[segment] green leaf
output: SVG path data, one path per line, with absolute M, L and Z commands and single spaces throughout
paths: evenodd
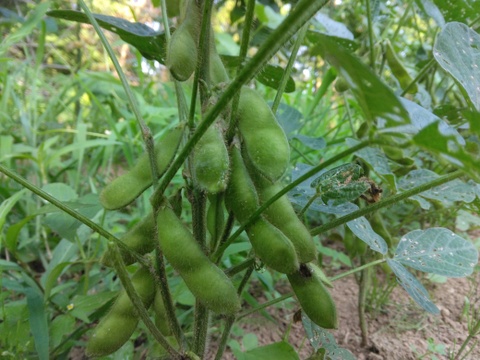
M 365 115 L 371 121 L 379 121 L 380 128 L 384 125 L 383 122 L 387 121 L 387 125 L 405 123 L 409 121 L 408 114 L 400 102 L 391 89 L 382 82 L 373 71 L 350 52 L 327 36 L 322 34 L 317 34 L 318 41 L 317 46 L 322 57 L 330 63 L 345 79 L 350 86 L 353 93 Z
M 265 360 L 269 359 L 282 360 L 298 360 L 300 359 L 294 348 L 288 343 L 284 341 L 271 344 L 261 347 L 242 353 L 237 354 L 237 360 Z
M 346 25 L 340 22 L 336 21 L 332 19 L 325 13 L 320 12 L 315 15 L 315 17 L 313 22 L 315 26 L 319 25 L 323 28 L 322 32 L 330 36 L 336 36 L 334 37 L 350 40 L 353 42 L 354 38 L 353 34 Z M 357 43 L 354 42 L 355 46 L 358 46 Z
M 49 334 L 47 318 L 45 311 L 43 296 L 36 290 L 30 288 L 26 290 L 27 302 L 28 307 L 30 328 L 33 336 L 38 357 L 41 360 L 49 360 Z
M 67 314 L 65 315 L 60 315 L 54 318 L 50 325 L 50 339 L 52 348 L 59 346 L 63 338 L 69 335 L 75 330 L 76 326 L 74 317 Z
M 393 259 L 403 264 L 424 272 L 433 273 L 450 277 L 464 277 L 470 275 L 478 261 L 478 252 L 473 244 L 445 228 L 430 228 L 426 230 L 415 230 L 403 236 L 400 241 L 397 248 Z
M 162 32 L 157 32 L 143 23 L 133 23 L 121 18 L 98 14 L 93 14 L 99 25 L 105 29 L 113 32 L 120 36 L 120 38 L 129 44 L 137 48 L 142 55 L 147 59 L 152 60 L 156 60 L 164 65 L 165 59 L 165 53 L 166 45 L 165 34 Z M 54 10 L 47 13 L 48 16 L 83 23 L 90 24 L 87 16 L 83 12 L 71 10 Z
M 341 46 L 352 53 L 360 47 L 358 43 L 352 39 L 350 39 L 343 33 L 341 37 L 339 34 L 336 35 L 314 30 L 309 30 L 306 36 L 311 45 L 309 49 L 310 54 L 315 56 L 322 54 L 322 48 L 317 46 L 324 36 L 329 36 L 332 41 Z
M 0 57 L 13 45 L 21 40 L 25 37 L 29 35 L 34 29 L 43 19 L 45 14 L 50 6 L 50 1 L 46 1 L 35 6 L 28 15 L 28 17 L 19 29 L 9 34 L 4 38 L 0 44 Z
M 280 104 L 277 110 L 276 117 L 279 123 L 282 127 L 288 138 L 292 138 L 292 133 L 301 127 L 303 116 L 299 110 L 292 106 L 288 105 L 284 103 L 280 103 Z
M 321 349 L 325 349 L 325 359 L 332 360 L 356 360 L 352 353 L 345 349 L 338 346 L 334 337 L 330 332 L 320 327 L 314 323 L 302 312 L 302 323 L 310 343 L 316 352 Z
M 295 135 L 291 138 L 297 139 L 304 145 L 309 148 L 315 150 L 320 150 L 326 147 L 326 142 L 324 138 L 320 137 L 312 137 L 304 135 L 298 134 L 300 135 Z
M 421 283 L 401 264 L 397 261 L 393 259 L 387 259 L 387 263 L 397 277 L 397 279 L 401 285 L 413 299 L 415 302 L 425 310 L 433 314 L 439 314 L 439 310 L 435 304 L 431 301 L 429 295 L 427 291 Z
M 373 230 L 371 225 L 366 218 L 362 216 L 354 220 L 347 222 L 347 225 L 352 232 L 361 240 L 365 242 L 371 249 L 385 255 L 388 250 L 388 246 L 385 240 L 378 234 Z
M 445 22 L 444 18 L 441 12 L 437 6 L 430 0 L 416 0 L 416 2 L 419 7 L 425 14 L 433 19 L 437 24 L 437 25 L 441 27 L 444 26 Z
M 91 294 L 87 295 L 79 295 L 74 298 L 71 304 L 70 314 L 86 323 L 91 323 L 89 316 L 93 313 L 103 305 L 117 296 L 118 296 L 118 291 L 104 291 L 100 293 Z
M 438 35 L 434 45 L 433 54 L 440 66 L 458 81 L 467 93 L 470 100 L 476 109 L 480 111 L 480 35 L 463 23 L 454 22 L 446 24 Z
M 477 0 L 433 0 L 433 1 L 437 6 L 440 10 L 444 17 L 447 22 L 454 21 L 467 22 L 468 19 L 473 19 L 477 17 L 478 13 L 480 13 L 480 2 Z
M 52 289 L 56 284 L 58 279 L 65 269 L 67 267 L 72 263 L 69 262 L 65 262 L 59 264 L 51 270 L 46 278 L 44 292 L 44 297 L 46 301 L 50 296 L 50 293 Z
M 17 252 L 17 248 L 18 238 L 22 228 L 36 216 L 37 215 L 31 215 L 22 219 L 22 220 L 15 224 L 10 226 L 7 231 L 6 235 L 5 244 L 7 249 L 14 254 L 18 253 Z
M 266 64 L 263 68 L 257 75 L 256 73 L 256 79 L 261 83 L 272 88 L 277 89 L 280 83 L 282 77 L 284 73 L 284 69 L 279 66 Z M 236 69 L 240 64 L 239 57 L 236 56 L 220 55 L 222 61 L 227 68 L 231 68 Z M 290 76 L 285 87 L 284 93 L 290 93 L 295 91 L 295 83 L 292 77 Z M 244 60 L 247 62 L 251 59 L 247 58 Z
M 6 222 L 6 219 L 11 210 L 27 191 L 26 189 L 22 189 L 3 201 L 0 205 L 0 229 L 3 229 Z M 0 231 L 0 241 L 2 238 L 2 234 Z

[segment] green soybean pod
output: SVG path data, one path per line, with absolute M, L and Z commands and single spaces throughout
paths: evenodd
M 105 209 L 112 210 L 122 208 L 130 204 L 152 184 L 152 176 L 149 158 L 147 153 L 144 153 L 130 171 L 116 178 L 104 188 L 100 194 L 100 202 Z M 168 166 L 173 159 L 180 144 L 183 133 L 183 126 L 179 126 L 168 132 L 155 146 L 155 155 L 158 172 L 160 176 L 167 170 Z
M 190 231 L 177 216 L 170 207 L 165 205 L 160 208 L 157 219 L 159 242 L 165 257 L 180 275 L 189 289 L 197 299 L 209 309 L 220 314 L 232 314 L 237 312 L 240 308 L 240 302 L 236 290 L 231 281 L 222 270 L 212 263 L 204 253 L 194 238 Z
M 278 180 L 285 172 L 288 166 L 290 159 L 290 149 L 287 138 L 283 130 L 276 120 L 275 116 L 266 102 L 255 90 L 243 87 L 241 91 L 238 110 L 238 121 L 237 126 L 239 130 L 248 156 L 254 167 L 265 177 L 273 181 Z
M 173 34 L 170 41 L 166 57 L 165 63 L 174 78 L 179 81 L 186 81 L 193 73 L 196 67 L 198 55 L 198 36 L 200 32 L 201 17 L 200 10 L 195 0 L 186 1 L 186 11 L 185 16 L 180 26 Z
M 150 213 L 142 220 L 135 225 L 119 239 L 132 250 L 141 254 L 146 254 L 154 250 L 156 240 L 154 224 L 154 218 L 152 213 Z M 121 255 L 126 266 L 127 266 L 136 262 L 135 258 L 126 251 L 120 248 Z M 101 261 L 106 266 L 113 266 L 112 254 L 107 250 Z
M 192 163 L 193 177 L 200 188 L 210 194 L 214 194 L 225 191 L 228 181 L 230 162 L 222 131 L 218 124 L 214 123 L 207 130 L 198 142 L 193 151 L 192 157 Z
M 392 73 L 399 82 L 402 89 L 405 89 L 414 80 L 410 75 L 401 61 L 397 56 L 393 47 L 389 40 L 386 40 L 386 49 L 385 53 L 386 59 Z M 408 93 L 413 94 L 418 93 L 418 88 L 416 84 L 415 84 L 409 89 Z
M 319 326 L 326 329 L 332 329 L 337 328 L 337 314 L 335 304 L 331 296 L 315 270 L 313 269 L 312 264 L 301 264 L 300 268 L 297 272 L 287 275 L 288 279 L 299 302 L 303 310 L 310 319 L 312 321 Z
M 246 232 L 256 254 L 265 264 L 273 269 L 282 273 L 290 273 L 296 271 L 299 266 L 297 255 L 294 247 L 292 243 L 281 231 L 261 217 L 246 228 Z M 238 148 L 232 147 L 232 169 L 231 180 L 225 194 L 225 202 L 228 209 L 232 211 L 239 222 L 245 224 L 252 213 L 259 207 L 257 194 L 253 183 L 249 175 Z
M 313 261 L 317 255 L 317 251 L 312 237 L 309 231 L 298 217 L 293 208 L 287 195 L 283 195 L 266 209 L 263 213 L 266 219 L 280 230 L 292 242 L 301 263 L 305 263 Z M 282 186 L 277 183 L 272 183 L 256 175 L 254 179 L 258 194 L 262 204 L 282 190 Z
M 155 295 L 153 306 L 155 324 L 160 331 L 164 336 L 169 336 L 173 334 L 169 326 L 165 307 L 162 296 L 160 291 L 161 290 L 157 288 Z
M 130 300 L 125 290 L 122 290 L 117 299 L 107 314 L 99 323 L 95 328 L 91 337 L 88 341 L 86 348 L 87 355 L 96 357 L 109 355 L 117 350 L 131 337 L 137 326 L 139 319 L 134 306 Z M 150 307 L 154 299 L 155 291 L 155 286 L 153 278 L 150 273 L 146 268 L 141 267 L 133 276 L 131 280 L 134 287 L 143 303 L 146 308 Z

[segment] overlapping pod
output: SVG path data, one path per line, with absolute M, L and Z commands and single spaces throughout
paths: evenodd
M 297 272 L 287 275 L 294 292 L 304 312 L 314 323 L 323 328 L 328 329 L 332 329 L 337 328 L 337 314 L 335 304 L 330 294 L 321 280 L 317 272 L 314 268 L 315 264 L 302 264 Z
M 154 218 L 152 212 L 134 226 L 119 239 L 132 250 L 142 255 L 151 252 L 155 247 L 155 243 L 156 239 L 154 225 Z M 127 251 L 120 249 L 121 254 L 124 262 L 127 266 L 134 263 L 136 261 L 134 257 L 130 255 Z M 107 251 L 100 262 L 107 266 L 113 266 L 112 261 L 113 261 L 111 253 Z
M 132 169 L 128 172 L 115 179 L 104 188 L 100 194 L 100 202 L 104 208 L 110 210 L 119 209 L 126 206 L 132 202 L 144 191 L 152 184 L 152 179 L 151 168 L 148 154 L 144 153 L 138 160 Z M 168 166 L 173 159 L 182 139 L 183 127 L 178 127 L 173 129 L 160 140 L 155 146 L 155 154 L 158 172 L 160 176 L 165 172 Z
M 87 356 L 105 356 L 116 351 L 130 338 L 137 326 L 139 319 L 134 306 L 130 300 L 125 290 L 122 290 L 108 313 L 99 323 L 95 328 L 92 335 L 87 344 L 86 349 Z M 133 285 L 145 307 L 149 308 L 154 299 L 155 291 L 155 286 L 153 278 L 147 269 L 141 267 L 133 276 L 131 280 Z
M 222 270 L 212 263 L 204 253 L 194 238 L 190 231 L 177 216 L 170 207 L 165 205 L 160 208 L 157 219 L 159 241 L 165 257 L 173 267 L 180 275 L 189 289 L 197 299 L 209 309 L 220 314 L 235 314 L 240 308 L 240 302 L 236 290 L 231 281 Z
M 300 263 L 305 263 L 313 261 L 316 257 L 317 253 L 315 245 L 309 231 L 298 217 L 295 212 L 287 195 L 283 195 L 266 209 L 263 213 L 266 219 L 275 226 L 287 236 L 293 244 L 298 256 Z M 254 180 L 260 200 L 261 205 L 282 190 L 282 186 L 277 183 L 272 183 L 265 179 L 259 176 L 255 176 Z
M 261 217 L 252 224 L 247 227 L 246 231 L 256 255 L 268 266 L 277 271 L 288 274 L 296 271 L 299 266 L 297 255 L 294 247 L 292 243 L 281 231 Z M 232 147 L 232 172 L 230 182 L 225 194 L 225 202 L 228 208 L 232 211 L 239 222 L 244 224 L 253 213 L 259 206 L 258 197 L 253 183 L 249 175 L 238 148 Z
M 215 122 L 207 130 L 198 142 L 193 151 L 193 157 L 192 164 L 193 176 L 199 186 L 208 193 L 215 194 L 225 190 L 228 182 L 229 171 L 230 163 L 227 149 L 224 141 L 222 129 Z
M 246 87 L 242 87 L 238 109 L 238 121 L 237 126 L 240 132 L 248 157 L 255 168 L 264 176 L 272 181 L 278 180 L 285 172 L 288 166 L 290 159 L 290 150 L 287 138 L 283 130 L 276 120 L 275 116 L 266 102 L 256 91 Z
M 170 41 L 167 53 L 165 64 L 170 71 L 173 77 L 179 81 L 186 81 L 193 73 L 196 67 L 198 55 L 198 37 L 200 32 L 201 18 L 201 10 L 195 0 L 185 0 L 186 9 L 185 16 L 180 26 L 173 34 Z

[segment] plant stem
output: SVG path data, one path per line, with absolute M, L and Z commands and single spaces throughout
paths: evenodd
M 256 54 L 246 65 L 238 75 L 225 90 L 217 103 L 208 110 L 204 119 L 179 153 L 166 172 L 151 199 L 152 204 L 159 204 L 162 200 L 163 194 L 167 187 L 190 153 L 197 142 L 233 97 L 247 81 L 253 78 L 258 71 L 260 71 L 263 66 L 298 29 L 302 26 L 319 10 L 329 1 L 327 0 L 300 0 L 296 7 L 292 10 L 290 14 L 268 38 L 258 50 Z
M 455 357 L 456 360 L 461 358 L 460 357 L 460 356 L 465 349 L 466 347 L 473 337 L 477 335 L 480 330 L 480 319 L 478 319 L 477 322 L 472 330 L 473 331 L 469 331 L 469 334 L 463 343 L 461 347 Z
M 275 115 L 278 108 L 287 83 L 289 79 L 300 47 L 304 39 L 307 32 L 309 23 L 303 25 L 299 32 L 297 33 L 297 37 L 286 67 L 284 71 L 279 85 L 277 91 L 272 107 L 272 111 Z
M 192 347 L 193 352 L 203 359 L 205 354 L 206 346 L 208 339 L 208 329 L 210 321 L 210 313 L 206 307 L 197 300 L 195 308 L 194 331 L 194 337 Z
M 418 83 L 430 70 L 436 63 L 436 62 L 435 58 L 432 58 L 422 69 L 407 87 L 404 89 L 400 95 L 402 97 L 406 95 L 410 89 L 412 89 L 414 85 Z
M 225 250 L 244 230 L 247 227 L 255 221 L 261 213 L 273 203 L 293 188 L 301 183 L 337 161 L 371 144 L 373 142 L 367 140 L 356 145 L 338 154 L 321 164 L 313 168 L 285 187 L 275 195 L 268 200 L 254 212 L 246 222 L 241 226 L 237 230 L 226 242 L 222 244 L 212 258 L 217 262 L 221 257 Z
M 318 235 L 338 226 L 378 210 L 385 207 L 390 206 L 402 200 L 418 194 L 447 182 L 451 181 L 463 175 L 462 170 L 458 170 L 446 175 L 445 175 L 401 193 L 380 201 L 364 208 L 355 211 L 351 213 L 333 220 L 326 224 L 315 228 L 309 232 L 313 235 Z
M 231 277 L 247 268 L 251 267 L 255 263 L 255 259 L 253 258 L 248 258 L 239 264 L 230 268 L 230 269 L 225 270 L 225 274 L 230 277 Z
M 149 263 L 143 256 L 132 250 L 116 237 L 103 228 L 75 210 L 64 204 L 59 200 L 32 184 L 22 177 L 0 164 L 0 171 L 4 174 L 32 192 L 37 195 L 84 224 L 108 240 L 114 242 L 123 250 L 130 254 L 139 262 L 143 265 L 148 267 Z
M 369 57 L 370 65 L 373 71 L 375 71 L 375 58 L 374 47 L 373 30 L 372 15 L 371 11 L 370 0 L 366 0 L 366 5 L 367 19 L 368 25 L 369 47 Z
M 137 310 L 139 316 L 152 334 L 159 343 L 170 355 L 172 359 L 180 359 L 182 358 L 181 354 L 174 349 L 155 325 L 149 317 L 147 310 L 134 287 L 128 274 L 121 255 L 116 244 L 110 242 L 109 249 L 112 253 L 114 266 L 117 274 L 128 296 Z
M 365 268 L 361 270 L 360 277 L 359 289 L 358 298 L 358 307 L 359 323 L 361 331 L 361 336 L 362 340 L 361 345 L 365 347 L 368 343 L 368 326 L 365 315 L 366 301 L 367 293 L 369 285 L 370 272 L 370 268 Z M 364 263 L 364 256 L 361 256 L 362 263 Z

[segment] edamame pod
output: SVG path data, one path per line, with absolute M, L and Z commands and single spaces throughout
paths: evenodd
M 312 321 L 319 326 L 326 329 L 332 329 L 337 328 L 337 316 L 336 307 L 334 302 L 325 286 L 313 268 L 313 264 L 301 264 L 299 271 L 287 275 L 294 292 L 303 310 L 310 319 Z
M 385 53 L 386 59 L 392 73 L 399 82 L 402 89 L 407 88 L 413 80 L 413 79 L 410 75 L 401 61 L 397 56 L 394 50 L 392 45 L 388 39 L 385 43 L 386 45 L 386 49 Z M 411 94 L 414 94 L 418 92 L 418 88 L 415 83 L 407 92 Z
M 193 73 L 196 67 L 198 55 L 198 36 L 200 32 L 201 18 L 200 9 L 195 0 L 186 1 L 186 12 L 183 21 L 177 30 L 173 34 L 170 41 L 167 53 L 165 64 L 170 71 L 173 77 L 179 81 L 186 81 Z
M 162 296 L 160 290 L 157 288 L 154 299 L 153 308 L 155 314 L 154 318 L 155 320 L 155 324 L 160 331 L 164 336 L 168 336 L 173 335 L 168 323 L 166 311 Z
M 266 209 L 263 213 L 266 219 L 280 230 L 292 242 L 301 263 L 305 263 L 313 261 L 316 257 L 317 253 L 315 245 L 309 231 L 298 217 L 295 212 L 287 195 L 283 195 Z M 264 179 L 257 175 L 254 179 L 261 204 L 268 200 L 282 190 L 282 186 L 277 183 L 272 183 Z
M 286 273 L 290 273 L 296 271 L 299 266 L 297 255 L 294 247 L 291 241 L 279 230 L 274 226 L 260 217 L 252 224 L 247 227 L 246 231 L 256 255 L 268 266 L 279 272 Z M 232 170 L 231 179 L 225 195 L 225 202 L 228 209 L 232 211 L 239 222 L 245 224 L 252 213 L 259 207 L 257 194 L 253 183 L 249 175 L 238 148 L 232 147 Z
M 86 349 L 87 356 L 105 356 L 116 351 L 130 338 L 137 326 L 139 319 L 134 306 L 130 300 L 125 290 L 122 290 L 117 299 L 108 313 L 99 323 L 95 328 L 92 335 L 87 344 Z M 155 289 L 154 279 L 146 268 L 141 267 L 133 276 L 131 280 L 134 287 L 143 303 L 146 308 L 150 307 L 154 299 Z
M 160 208 L 157 220 L 159 241 L 165 257 L 184 280 L 187 286 L 197 299 L 209 309 L 220 314 L 232 314 L 237 312 L 240 308 L 240 302 L 236 290 L 231 281 L 225 274 L 225 273 L 209 260 L 200 247 L 189 230 L 168 206 L 165 205 Z
M 142 220 L 120 238 L 120 240 L 132 250 L 141 254 L 146 254 L 154 250 L 156 240 L 154 228 L 154 218 L 152 212 Z M 126 267 L 136 261 L 135 258 L 126 251 L 119 249 Z M 100 262 L 107 266 L 112 266 L 112 260 L 111 253 L 107 251 Z
M 192 164 L 193 176 L 198 186 L 209 193 L 214 194 L 224 191 L 227 185 L 229 172 L 230 163 L 227 149 L 224 140 L 221 128 L 216 124 L 212 124 L 198 142 L 194 149 Z
M 264 176 L 273 181 L 278 180 L 285 172 L 288 166 L 290 159 L 290 150 L 287 138 L 283 130 L 276 120 L 275 116 L 268 105 L 262 97 L 254 90 L 244 87 L 241 91 L 238 110 L 238 121 L 237 126 L 242 136 L 247 155 L 255 168 Z
M 152 176 L 149 158 L 147 153 L 144 153 L 130 171 L 123 175 L 115 179 L 104 188 L 100 195 L 100 202 L 105 209 L 112 210 L 121 208 L 126 206 L 132 202 L 146 189 L 152 184 Z M 183 132 L 182 126 L 173 129 L 160 140 L 155 146 L 155 154 L 158 172 L 160 176 L 165 172 L 168 166 L 174 157 L 181 141 Z

